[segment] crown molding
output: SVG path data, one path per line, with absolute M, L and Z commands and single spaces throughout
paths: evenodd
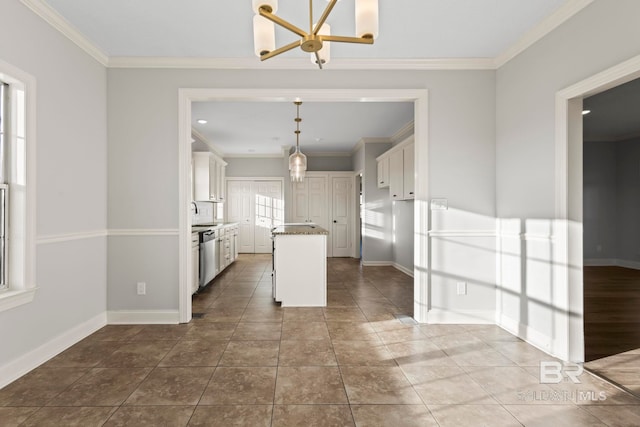
M 593 2 L 595 0 L 569 0 L 552 14 L 545 19 L 539 24 L 527 32 L 513 45 L 494 58 L 493 68 L 498 69 L 554 30 Z
M 399 129 L 391 136 L 391 140 L 395 143 L 400 142 L 405 140 L 414 134 L 414 121 L 412 120 Z
M 194 57 L 110 57 L 108 63 L 109 68 L 148 68 L 203 69 L 244 69 L 267 70 L 299 70 L 320 71 L 311 67 L 308 58 L 278 58 L 263 62 L 255 58 L 216 58 Z M 323 71 L 338 70 L 491 70 L 495 68 L 493 58 L 439 58 L 417 59 L 351 59 L 333 58 L 330 64 L 325 67 Z
M 195 129 L 192 126 L 191 131 L 192 137 L 194 137 L 207 146 L 211 152 L 221 158 L 224 157 L 222 153 L 203 135 Z
M 109 56 L 94 43 L 84 36 L 54 9 L 42 0 L 20 0 L 23 4 L 82 49 L 101 64 L 109 68 L 221 69 L 288 70 L 303 70 L 318 71 L 311 67 L 308 58 L 276 58 L 263 62 L 255 58 L 218 58 L 196 57 L 137 57 Z M 443 70 L 496 70 L 538 41 L 593 2 L 595 0 L 569 0 L 535 27 L 527 32 L 521 39 L 494 58 L 433 58 L 355 59 L 334 58 L 326 67 L 325 71 L 338 70 L 406 70 L 410 71 Z
M 351 151 L 351 154 L 354 154 L 361 148 L 366 144 L 381 143 L 391 144 L 394 142 L 391 138 L 379 137 L 364 137 L 359 140 Z
M 305 151 L 304 154 L 308 157 L 351 157 L 352 155 L 351 151 L 340 151 L 316 152 L 310 151 L 312 152 Z
M 49 5 L 41 0 L 20 0 L 22 3 L 55 29 L 61 33 L 96 60 L 103 66 L 108 66 L 109 58 L 107 54 L 83 35 L 63 17 Z
M 285 154 L 271 153 L 262 153 L 264 154 L 258 153 L 228 153 L 223 156 L 225 159 L 234 158 L 283 158 Z

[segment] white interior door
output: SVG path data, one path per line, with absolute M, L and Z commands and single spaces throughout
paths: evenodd
M 238 247 L 238 252 L 245 253 L 254 253 L 255 249 L 255 225 L 253 220 L 254 214 L 252 181 L 227 181 L 227 220 L 230 222 L 236 222 L 239 224 Z
M 328 201 L 327 188 L 327 177 L 310 177 L 304 179 L 307 181 L 308 195 L 308 219 L 312 222 L 328 230 L 328 212 L 327 205 Z
M 271 231 L 272 227 L 282 224 L 283 213 L 282 186 L 280 181 L 257 181 L 253 183 L 255 211 L 255 253 L 271 253 L 272 248 L 271 235 Z
M 305 179 L 301 182 L 292 183 L 292 199 L 293 201 L 291 211 L 291 222 L 300 223 L 308 222 L 309 216 L 309 210 L 308 185 L 309 179 Z
M 352 182 L 352 178 L 348 177 L 332 177 L 332 192 L 331 215 L 332 219 L 331 228 L 332 257 L 349 257 L 351 254 L 351 214 Z

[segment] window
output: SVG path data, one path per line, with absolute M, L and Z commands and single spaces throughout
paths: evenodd
M 35 292 L 35 250 L 34 173 L 31 169 L 35 155 L 34 127 L 35 109 L 33 103 L 35 99 L 35 84 L 33 78 L 8 64 L 0 61 L 0 312 L 31 301 Z

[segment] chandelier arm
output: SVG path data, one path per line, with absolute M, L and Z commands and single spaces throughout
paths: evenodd
M 323 41 L 336 42 L 354 43 L 363 44 L 373 44 L 374 42 L 373 38 L 357 37 L 333 36 L 335 35 L 320 35 Z
M 320 29 L 327 19 L 333 8 L 337 2 L 339 0 L 330 0 L 329 4 L 328 4 L 323 13 L 320 19 L 316 24 L 315 28 L 313 30 L 313 35 L 317 35 Z
M 300 46 L 301 40 L 296 41 L 289 44 L 272 51 L 260 56 L 260 60 L 263 61 L 267 59 L 271 58 L 280 54 L 288 51 Z
M 316 63 L 318 64 L 319 68 L 319 69 L 323 69 L 322 62 L 318 51 L 314 52 L 316 59 Z
M 300 37 L 304 37 L 308 35 L 305 31 L 283 19 L 275 15 L 261 7 L 259 11 L 260 15 L 268 19 L 286 29 L 300 36 Z

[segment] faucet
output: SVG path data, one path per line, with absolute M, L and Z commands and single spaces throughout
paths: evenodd
M 197 204 L 193 201 L 192 200 L 191 205 L 193 205 L 195 213 L 196 214 L 198 214 L 198 209 Z

